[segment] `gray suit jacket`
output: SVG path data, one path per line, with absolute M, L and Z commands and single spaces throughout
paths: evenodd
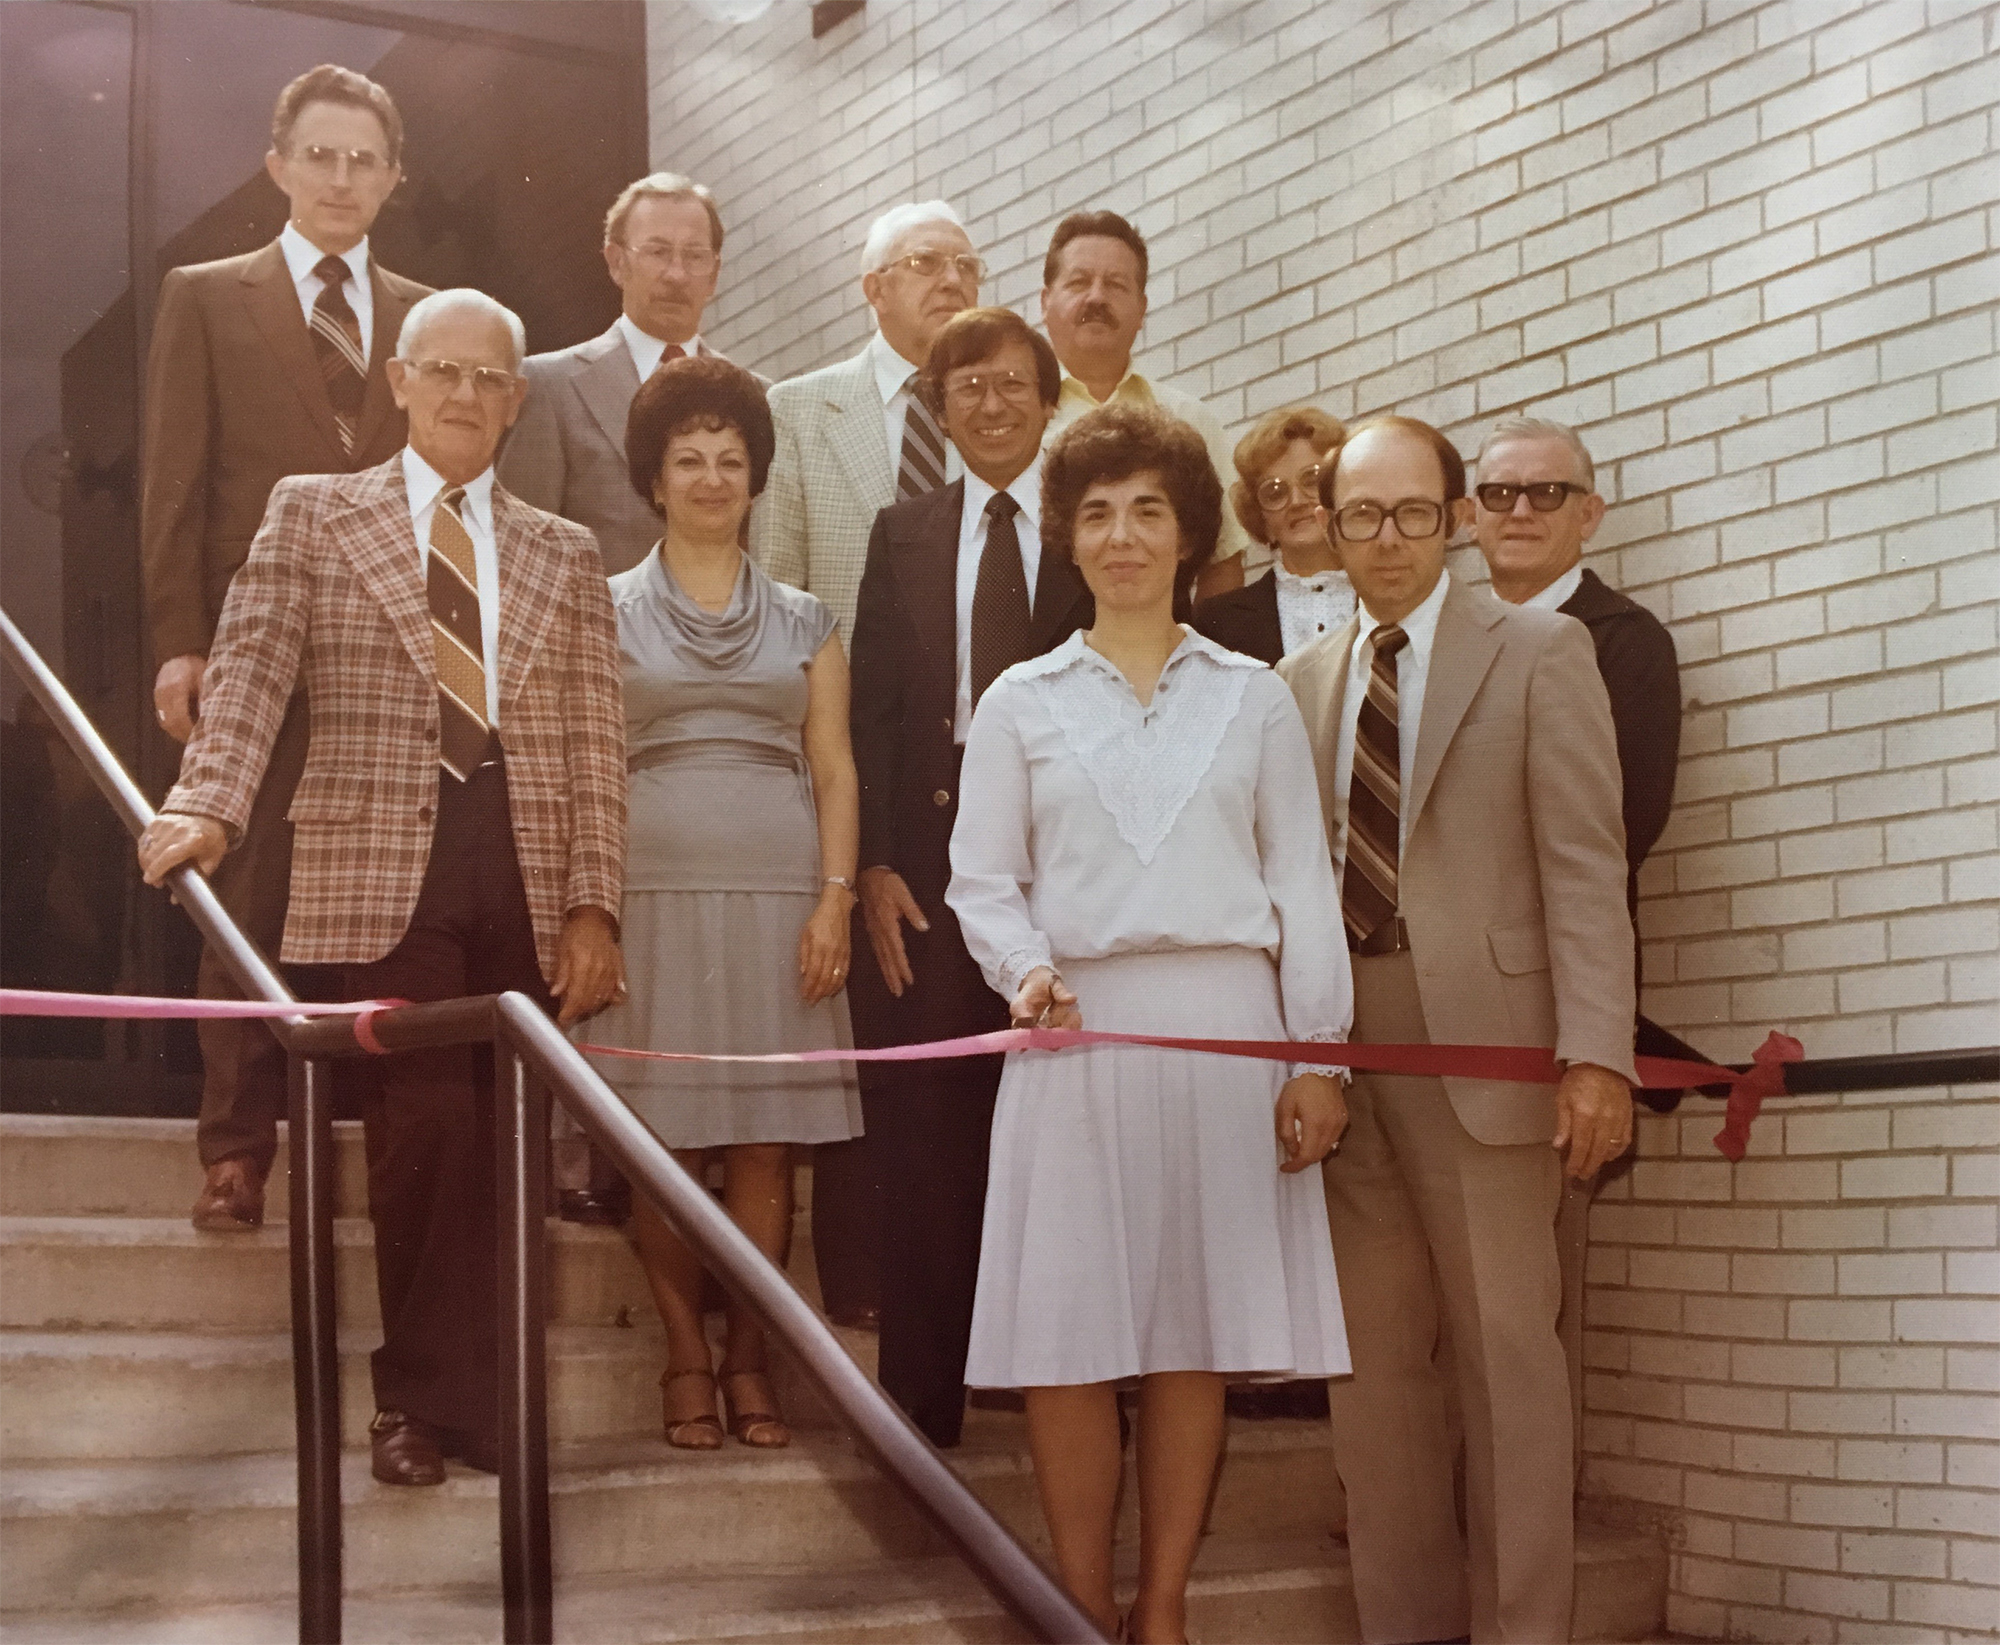
M 1434 1042 L 1553 1047 L 1559 1060 L 1595 1063 L 1633 1080 L 1634 997 L 1619 762 L 1609 703 L 1587 629 L 1566 615 L 1504 604 L 1485 591 L 1454 582 L 1447 589 L 1430 661 L 1406 814 L 1406 837 L 1399 877 L 1400 910 L 1407 921 L 1425 1019 Z M 1329 831 L 1334 827 L 1334 763 L 1356 622 L 1278 664 L 1298 700 L 1313 744 Z M 1455 1111 L 1471 1136 L 1489 1145 L 1548 1141 L 1554 1130 L 1554 1088 L 1454 1076 L 1443 1081 Z M 1355 1038 L 1373 1039 L 1368 1023 L 1356 1019 Z
M 631 485 L 625 451 L 626 421 L 640 383 L 630 353 L 615 323 L 605 333 L 566 349 L 531 356 L 522 367 L 530 386 L 522 412 L 498 461 L 500 483 L 529 504 L 587 526 L 596 537 L 607 575 L 638 565 L 659 539 L 663 528 L 661 518 Z
M 835 613 L 845 645 L 851 646 L 854 616 L 876 512 L 895 501 L 895 471 L 886 438 L 882 403 L 866 351 L 844 361 L 775 385 L 769 394 L 778 440 L 768 483 L 751 516 L 751 552 L 774 579 L 810 590 Z

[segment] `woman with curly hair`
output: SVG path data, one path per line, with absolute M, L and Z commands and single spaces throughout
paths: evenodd
M 706 356 L 667 362 L 640 389 L 628 413 L 627 456 L 633 485 L 663 516 L 665 532 L 651 555 L 610 581 L 622 652 L 631 805 L 622 937 L 632 994 L 592 1024 L 593 1040 L 638 1049 L 739 1053 L 851 1046 L 844 995 L 858 835 L 858 786 L 848 734 L 848 672 L 831 613 L 811 594 L 773 582 L 742 550 L 744 520 L 766 479 L 775 443 L 771 416 L 758 380 L 725 360 Z M 846 1139 L 861 1133 L 858 1093 L 849 1065 L 687 1064 L 598 1057 L 598 1069 L 697 1177 L 720 1149 L 729 1212 L 763 1252 L 782 1266 L 792 1218 L 791 1145 Z M 790 1440 L 768 1378 L 764 1333 L 754 1313 L 732 1302 L 719 1374 L 703 1331 L 701 1265 L 665 1223 L 643 1204 L 634 1207 L 634 1234 L 668 1338 L 662 1414 L 670 1445 L 711 1450 L 723 1444 L 717 1374 L 731 1434 L 747 1446 L 784 1446 Z
M 1293 696 L 1271 670 L 1182 626 L 1190 589 L 1218 539 L 1221 489 L 1196 431 L 1152 408 L 1109 405 L 1063 432 L 1043 460 L 1043 550 L 1072 560 L 1096 601 L 1093 624 L 1044 656 L 1005 670 L 978 705 L 966 743 L 948 897 L 971 951 L 1016 1021 L 1153 1034 L 1342 1041 L 1352 1018 L 1351 980 L 1310 748 Z M 1024 1390 L 1037 1484 L 1064 1582 L 1102 1624 L 1146 1642 L 1184 1638 L 1186 1584 L 1223 1438 L 1226 1381 L 1344 1374 L 1346 1339 L 1317 1165 L 1346 1124 L 1339 1070 L 1126 1045 L 1011 1055 L 996 1104 L 968 1383 Z M 1115 1390 L 1136 1381 L 1141 1531 L 1138 1594 L 1127 1618 L 1115 1612 L 1110 1561 L 1121 1454 Z

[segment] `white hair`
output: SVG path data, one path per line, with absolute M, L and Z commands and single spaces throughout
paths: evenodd
M 1576 459 L 1583 483 L 1591 490 L 1595 490 L 1594 462 L 1586 446 L 1573 428 L 1556 420 L 1522 415 L 1501 418 L 1482 440 L 1475 462 L 1475 473 L 1482 464 L 1488 449 L 1504 441 L 1520 439 L 1559 441 L 1569 447 Z
M 891 251 L 907 232 L 926 223 L 944 222 L 964 231 L 964 224 L 952 206 L 941 198 L 925 201 L 899 204 L 880 214 L 870 226 L 862 252 L 862 273 L 879 271 L 889 260 Z
M 487 294 L 474 288 L 450 288 L 434 292 L 417 302 L 407 313 L 398 336 L 395 356 L 405 360 L 411 359 L 414 346 L 428 324 L 444 313 L 461 310 L 474 311 L 505 324 L 512 350 L 512 369 L 518 372 L 526 354 L 526 338 L 523 323 L 515 313 Z

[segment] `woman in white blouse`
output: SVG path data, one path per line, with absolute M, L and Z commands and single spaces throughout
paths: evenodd
M 1043 551 L 1070 555 L 1097 602 L 1094 625 L 1045 656 L 1007 670 L 979 703 L 966 747 L 949 898 L 973 954 L 1018 1021 L 1157 1034 L 1342 1041 L 1351 1023 L 1351 980 L 1310 750 L 1292 695 L 1266 666 L 1208 641 L 1175 620 L 1219 533 L 1221 491 L 1197 433 L 1157 410 L 1114 404 L 1078 420 L 1044 457 Z M 1347 1120 L 1338 1071 L 1144 1047 L 1098 1047 L 1010 1056 L 997 1106 L 967 1383 L 1024 1390 L 1038 1487 L 1063 1579 L 1087 1610 L 1136 1641 L 1183 1638 L 1186 1584 L 1223 1438 L 1225 1381 L 1344 1374 L 1350 1365 L 1318 1172 Z M 1111 1584 L 1113 1514 L 1121 1464 L 1115 1389 L 1138 1380 L 1141 1576 L 1130 1618 L 1117 1618 Z

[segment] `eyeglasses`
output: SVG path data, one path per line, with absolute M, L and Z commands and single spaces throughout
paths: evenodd
M 1266 509 L 1275 510 L 1285 507 L 1295 497 L 1302 503 L 1317 504 L 1318 498 L 1319 465 L 1313 465 L 1304 470 L 1294 481 L 1289 482 L 1277 476 L 1271 476 L 1259 482 L 1254 493 L 1258 502 Z
M 974 411 L 983 404 L 989 391 L 997 392 L 1005 402 L 1019 406 L 1032 403 L 1039 392 L 1039 382 L 1013 372 L 992 375 L 976 374 L 948 381 L 944 389 L 945 398 L 951 406 L 964 411 Z
M 428 358 L 405 362 L 421 383 L 448 394 L 453 393 L 469 378 L 476 394 L 482 398 L 497 399 L 511 392 L 520 379 L 514 374 L 487 366 L 468 366 L 453 360 Z
M 342 149 L 315 144 L 291 151 L 289 157 L 303 165 L 310 173 L 327 178 L 336 177 L 344 161 L 350 176 L 358 180 L 374 179 L 391 168 L 392 162 L 386 157 L 368 149 Z
M 1503 514 L 1512 512 L 1517 498 L 1525 494 L 1535 512 L 1549 513 L 1561 508 L 1570 494 L 1587 495 L 1590 488 L 1571 482 L 1547 481 L 1522 485 L 1499 483 L 1484 483 L 1474 487 L 1474 493 L 1482 507 L 1491 512 Z
M 894 259 L 882 266 L 881 273 L 901 266 L 923 279 L 935 279 L 949 266 L 966 284 L 976 287 L 983 279 L 987 270 L 983 260 L 972 254 L 948 255 L 934 250 L 919 250 Z
M 676 265 L 692 276 L 703 277 L 715 270 L 719 262 L 718 254 L 709 246 L 677 246 L 661 242 L 649 242 L 636 246 L 619 242 L 636 261 L 649 269 L 662 270 Z
M 1444 511 L 1440 504 L 1422 499 L 1406 499 L 1386 510 L 1378 504 L 1366 502 L 1351 503 L 1338 510 L 1333 517 L 1340 539 L 1352 542 L 1365 542 L 1377 539 L 1385 519 L 1393 519 L 1399 534 L 1408 541 L 1431 537 L 1442 526 Z

